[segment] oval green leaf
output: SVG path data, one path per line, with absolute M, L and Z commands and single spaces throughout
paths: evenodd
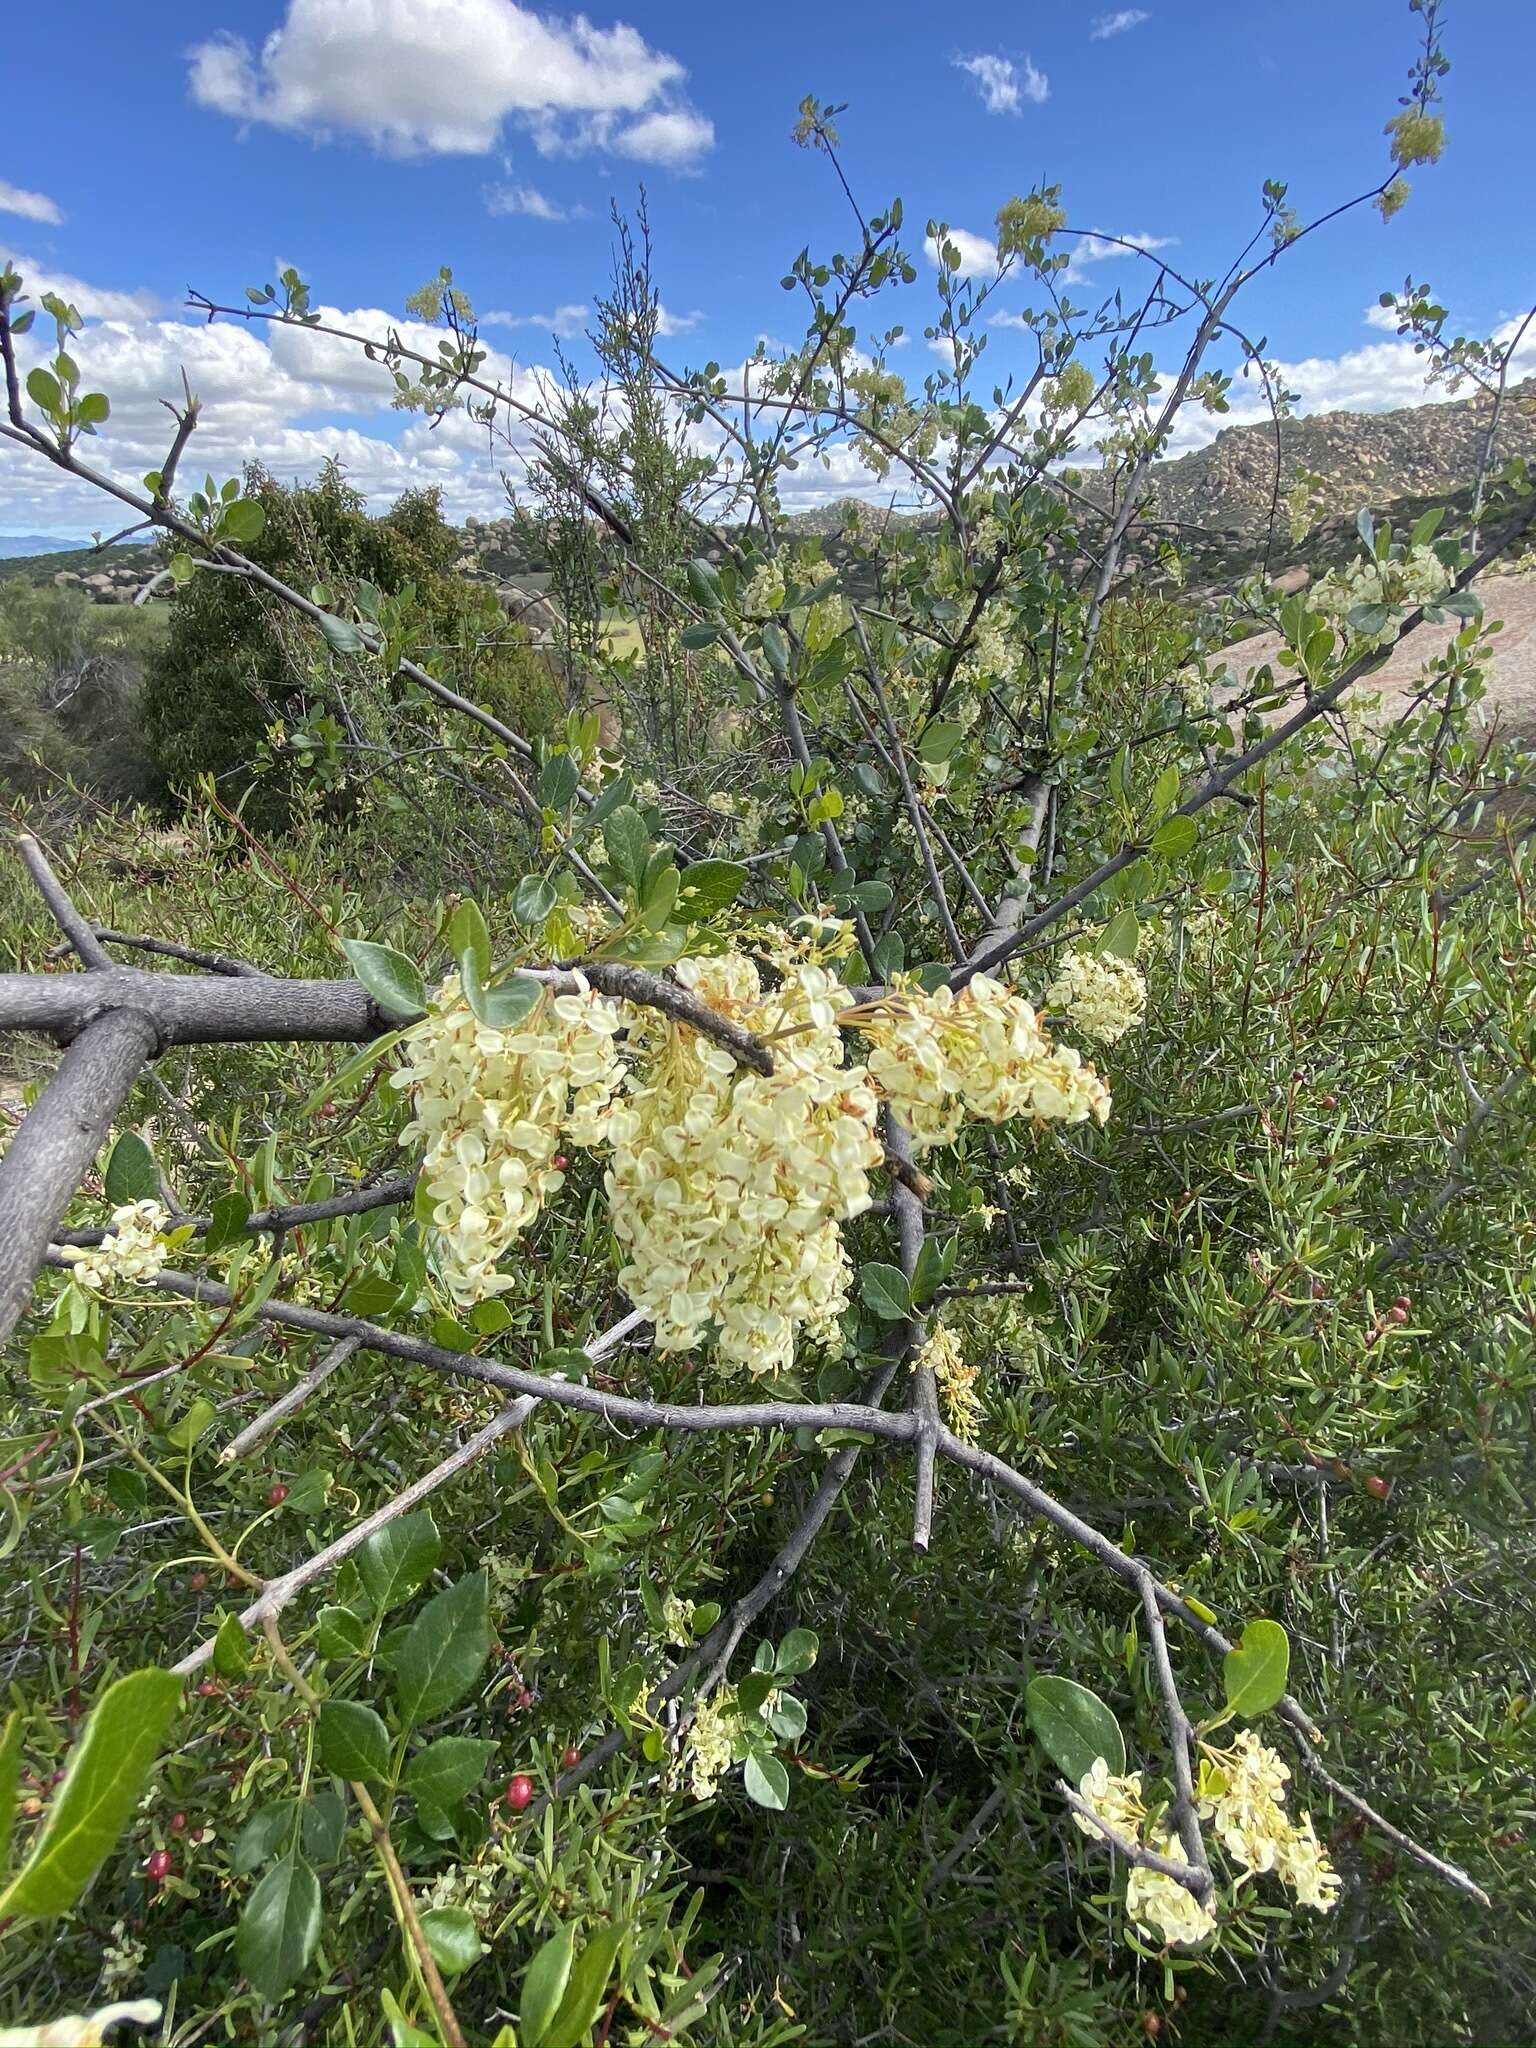
M 747 1757 L 744 1768 L 744 1787 L 749 1797 L 759 1805 L 772 1810 L 781 1811 L 787 1807 L 789 1798 L 789 1781 L 787 1769 L 780 1759 L 770 1752 L 752 1750 Z
M 393 948 L 367 941 L 344 939 L 340 942 L 356 977 L 380 1009 L 388 1015 L 404 1018 L 414 1017 L 425 1011 L 426 995 L 423 980 L 416 966 Z
M 166 1730 L 181 1700 L 181 1681 L 169 1672 L 147 1668 L 120 1678 L 107 1688 L 86 1720 L 61 1785 L 27 1861 L 0 1896 L 0 1921 L 17 1914 L 47 1919 L 69 1911 L 94 1876 L 133 1814 Z
M 350 1781 L 383 1778 L 388 1768 L 389 1741 L 384 1722 L 374 1710 L 358 1702 L 328 1699 L 321 1703 L 317 1719 L 319 1755 L 324 1768 Z
M 1062 1775 L 1076 1788 L 1100 1756 L 1104 1758 L 1112 1775 L 1123 1774 L 1126 1762 L 1124 1738 L 1114 1714 L 1093 1692 L 1069 1679 L 1049 1674 L 1032 1679 L 1025 1691 L 1026 1712 L 1033 1732 Z
M 406 1634 L 395 1661 L 396 1686 L 404 1721 L 411 1726 L 447 1711 L 460 1700 L 479 1676 L 491 1648 L 487 1576 L 482 1572 L 468 1575 L 429 1601 Z
M 293 1851 L 258 1881 L 244 1909 L 236 1932 L 235 1955 L 241 1969 L 254 1988 L 267 2000 L 278 2000 L 304 1973 L 318 1940 L 322 1919 L 320 1886 L 314 1871 Z
M 1289 1642 L 1285 1628 L 1269 1619 L 1249 1621 L 1238 1644 L 1225 1657 L 1223 1671 L 1228 1709 L 1248 1719 L 1271 1710 L 1285 1694 L 1288 1676 Z

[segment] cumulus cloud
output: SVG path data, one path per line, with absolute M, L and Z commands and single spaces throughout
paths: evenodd
M 995 272 L 998 267 L 998 251 L 995 243 L 987 237 L 956 228 L 946 228 L 943 241 L 959 253 L 959 273 L 966 276 Z M 934 235 L 925 236 L 924 249 L 928 262 L 936 268 L 940 268 L 940 243 Z
M 392 154 L 485 153 L 495 147 L 505 121 L 517 118 L 534 128 L 541 147 L 611 145 L 645 161 L 674 165 L 690 161 L 713 143 L 708 119 L 677 103 L 685 68 L 624 23 L 598 28 L 581 13 L 566 19 L 534 13 L 510 0 L 288 0 L 287 15 L 256 52 L 243 37 L 222 31 L 189 52 L 189 86 L 196 102 L 237 119 L 313 134 L 351 133 Z
M 110 320 L 134 320 L 148 317 L 161 310 L 160 301 L 149 291 L 127 291 L 104 288 L 18 253 L 10 259 L 22 278 L 25 295 L 35 305 L 43 292 L 51 292 L 71 304 L 87 319 Z
M 1130 31 L 1145 23 L 1151 17 L 1147 11 L 1134 8 L 1127 8 L 1104 14 L 1094 20 L 1090 33 L 1090 40 L 1105 40 Z
M 1178 239 L 1141 232 L 1108 238 L 1103 231 L 1092 231 L 1076 241 L 1065 277 L 1069 281 L 1081 281 L 1097 264 L 1123 257 L 1128 257 L 1137 251 L 1153 251 L 1175 245 Z
M 586 304 L 561 304 L 548 314 L 517 315 L 501 311 L 489 311 L 480 316 L 480 326 L 492 325 L 513 328 L 530 327 L 551 333 L 564 339 L 583 334 L 591 316 Z
M 555 202 L 538 189 L 529 185 L 506 182 L 486 188 L 484 199 L 487 210 L 493 217 L 520 216 L 556 223 L 585 216 L 585 209 L 579 206 L 566 206 Z
M 696 310 L 686 314 L 673 313 L 662 303 L 658 302 L 657 317 L 657 333 L 659 337 L 668 338 L 683 334 L 698 326 L 706 315 Z
M 1036 68 L 1028 56 L 1023 57 L 1019 66 L 1005 56 L 984 53 L 953 58 L 953 64 L 972 78 L 987 112 L 1020 114 L 1025 97 L 1035 104 L 1042 104 L 1049 95 L 1049 83 L 1045 74 Z
M 56 203 L 44 194 L 27 190 L 0 179 L 0 213 L 12 214 L 45 225 L 56 226 L 62 224 L 64 216 Z
M 1383 332 L 1396 333 L 1399 324 L 1397 312 L 1394 308 L 1374 303 L 1365 310 L 1364 321 L 1369 326 Z

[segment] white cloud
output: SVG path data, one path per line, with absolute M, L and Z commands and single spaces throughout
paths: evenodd
M 287 16 L 256 53 L 242 36 L 221 32 L 189 53 L 191 93 L 196 102 L 233 117 L 313 134 L 341 131 L 361 135 L 379 149 L 396 154 L 489 152 L 508 118 L 520 118 L 551 143 L 568 132 L 567 147 L 610 143 L 648 161 L 673 164 L 689 161 L 713 143 L 713 128 L 705 117 L 673 104 L 685 76 L 684 67 L 624 23 L 601 29 L 580 14 L 564 19 L 536 14 L 508 0 L 288 0 Z
M 671 338 L 687 332 L 698 326 L 705 317 L 704 313 L 696 310 L 686 314 L 674 314 L 664 304 L 658 301 L 657 320 L 657 335 L 663 338 Z
M 1024 97 L 1036 104 L 1044 103 L 1049 93 L 1049 83 L 1045 74 L 1036 68 L 1028 56 L 1022 57 L 1021 68 L 1002 55 L 982 53 L 968 57 L 957 57 L 952 60 L 954 65 L 972 77 L 987 112 L 1019 114 Z
M 988 238 L 957 228 L 946 228 L 943 241 L 959 253 L 959 274 L 967 276 L 996 271 L 998 267 L 998 253 L 995 243 Z M 935 236 L 925 236 L 924 248 L 928 261 L 936 268 L 940 268 L 940 244 Z
M 548 314 L 514 315 L 508 312 L 492 311 L 480 315 L 480 326 L 492 325 L 513 328 L 527 327 L 539 329 L 562 338 L 569 338 L 584 333 L 590 318 L 590 310 L 586 304 L 561 304 Z
M 64 217 L 56 203 L 46 195 L 26 190 L 0 178 L 0 213 L 12 214 L 44 225 L 61 226 Z
M 1396 334 L 1399 322 L 1397 313 L 1394 307 L 1386 307 L 1374 302 L 1365 312 L 1364 318 L 1367 325 L 1377 330 Z
M 714 147 L 715 132 L 712 120 L 690 109 L 680 108 L 653 112 L 619 130 L 612 138 L 612 146 L 627 157 L 674 168 L 686 168 Z
M 585 216 L 585 209 L 579 206 L 567 207 L 552 200 L 535 187 L 512 183 L 504 183 L 486 188 L 484 198 L 487 210 L 493 216 L 524 216 L 550 222 L 561 222 Z
M 1135 8 L 1126 8 L 1097 17 L 1091 27 L 1090 40 L 1105 40 L 1134 29 L 1151 18 L 1147 11 Z
M 160 303 L 154 295 L 146 291 L 126 291 L 103 288 L 16 253 L 11 260 L 22 278 L 25 295 L 35 305 L 43 292 L 51 292 L 71 304 L 88 319 L 129 320 L 146 318 L 161 310 Z
M 1178 238 L 1159 236 L 1143 232 L 1108 238 L 1103 231 L 1092 231 L 1076 241 L 1065 277 L 1069 281 L 1080 281 L 1098 263 L 1129 256 L 1136 251 L 1149 252 L 1175 245 Z

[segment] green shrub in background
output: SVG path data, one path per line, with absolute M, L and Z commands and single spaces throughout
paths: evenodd
M 269 828 L 289 821 L 297 782 L 324 760 L 331 734 L 390 747 L 389 720 L 382 707 L 366 702 L 352 658 L 331 649 L 252 582 L 199 570 L 176 588 L 165 646 L 149 664 L 144 693 L 146 741 L 164 793 L 182 798 L 200 776 L 212 776 L 224 800 L 243 802 L 247 816 Z M 380 516 L 369 516 L 362 496 L 330 462 L 315 483 L 284 486 L 256 467 L 247 474 L 246 493 L 260 503 L 266 520 L 248 555 L 262 567 L 332 607 L 347 607 L 359 592 L 402 601 L 405 628 L 431 672 L 526 733 L 545 733 L 560 714 L 559 692 L 547 665 L 502 613 L 492 591 L 456 574 L 456 534 L 444 519 L 436 491 L 409 491 Z

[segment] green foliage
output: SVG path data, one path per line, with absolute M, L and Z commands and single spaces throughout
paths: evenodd
M 366 620 L 393 605 L 387 635 L 402 652 L 415 652 L 443 681 L 528 734 L 544 732 L 557 716 L 558 698 L 548 668 L 503 617 L 490 591 L 457 574 L 457 542 L 432 491 L 405 493 L 384 515 L 374 518 L 334 464 L 314 484 L 284 487 L 253 467 L 243 497 L 219 508 L 216 529 L 262 569 L 312 594 L 329 614 L 322 647 L 254 582 L 196 570 L 189 555 L 175 588 L 166 643 L 148 666 L 144 698 L 146 740 L 165 789 L 182 796 L 205 774 L 259 826 L 287 824 L 301 786 L 312 783 L 338 803 L 356 800 L 336 759 L 336 745 L 362 718 L 376 741 L 387 737 L 390 722 L 368 712 L 365 678 L 373 661 L 349 612 L 358 604 Z

